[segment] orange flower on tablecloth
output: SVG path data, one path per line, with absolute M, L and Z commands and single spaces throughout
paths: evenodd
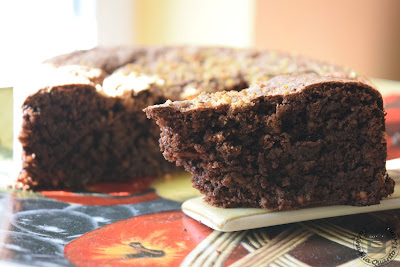
M 57 200 L 63 202 L 76 204 L 89 205 L 112 205 L 133 204 L 145 202 L 155 200 L 159 198 L 158 195 L 153 192 L 144 193 L 139 195 L 120 198 L 109 195 L 104 194 L 103 196 L 99 195 L 92 195 L 62 191 L 40 191 L 40 194 L 46 197 Z
M 111 224 L 88 233 L 73 241 L 66 246 L 64 252 L 66 258 L 73 264 L 80 267 L 87 266 L 127 266 L 131 265 L 160 266 L 176 266 L 205 238 L 213 231 L 211 229 L 186 216 L 180 211 L 173 211 L 134 217 L 130 219 Z

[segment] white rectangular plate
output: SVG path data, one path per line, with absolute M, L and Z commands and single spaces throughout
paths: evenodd
M 360 207 L 341 205 L 306 208 L 297 210 L 285 211 L 276 211 L 253 208 L 220 208 L 209 205 L 203 201 L 203 197 L 194 198 L 188 200 L 182 204 L 182 209 L 185 214 L 215 230 L 227 232 L 258 228 L 270 226 L 324 218 L 380 211 L 400 208 L 400 169 L 388 171 L 391 178 L 395 180 L 396 184 L 394 192 L 389 198 L 382 200 L 380 204 L 376 205 Z

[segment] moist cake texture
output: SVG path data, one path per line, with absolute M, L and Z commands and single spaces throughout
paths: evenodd
M 175 101 L 194 98 L 202 92 L 237 91 L 280 75 L 290 75 L 294 77 L 305 74 L 313 74 L 323 76 L 358 79 L 354 73 L 346 69 L 298 56 L 278 52 L 252 49 L 238 49 L 215 47 L 151 47 L 130 46 L 126 47 L 99 47 L 84 51 L 78 51 L 50 59 L 43 63 L 40 69 L 30 70 L 34 77 L 26 80 L 26 88 L 30 89 L 30 95 L 25 98 L 22 105 L 22 125 L 19 138 L 22 149 L 22 169 L 16 182 L 16 188 L 84 190 L 87 186 L 98 182 L 129 181 L 143 177 L 155 176 L 179 170 L 175 165 L 165 160 L 160 152 L 158 141 L 160 131 L 154 120 L 147 119 L 143 109 L 151 105 L 163 103 L 167 100 Z M 269 164 L 276 166 L 268 157 L 263 164 L 261 158 L 249 161 L 249 166 L 260 160 L 260 174 L 268 173 Z M 243 156 L 234 148 L 228 153 L 232 158 L 237 152 L 239 157 Z M 228 149 L 229 142 L 220 141 L 225 145 L 219 149 Z M 252 113 L 239 115 L 252 120 Z M 241 121 L 240 126 L 245 128 L 245 122 Z M 199 140 L 197 148 L 203 147 Z M 165 153 L 169 153 L 163 142 Z M 184 165 L 179 158 L 179 165 Z M 383 152 L 378 154 L 383 158 Z M 302 131 L 299 127 L 296 131 Z M 287 158 L 292 159 L 294 155 Z
M 160 144 L 165 158 L 181 166 L 193 174 L 192 185 L 205 195 L 205 199 L 209 204 L 221 207 L 260 207 L 265 209 L 286 210 L 315 205 L 345 204 L 360 206 L 378 204 L 382 198 L 393 193 L 394 181 L 387 176 L 385 165 L 386 155 L 385 122 L 382 98 L 379 92 L 369 85 L 366 80 L 331 77 L 323 77 L 311 74 L 278 76 L 266 82 L 257 84 L 239 92 L 234 91 L 202 94 L 191 100 L 170 102 L 145 108 L 148 117 L 156 120 L 161 129 Z
M 34 95 L 26 99 L 24 105 L 24 121 L 19 139 L 24 146 L 23 156 L 24 160 L 23 170 L 19 176 L 19 182 L 32 187 L 45 188 L 82 189 L 94 182 L 111 181 L 118 182 L 129 181 L 129 178 L 154 176 L 174 170 L 174 166 L 163 159 L 155 142 L 159 136 L 159 130 L 157 126 L 143 116 L 142 109 L 150 104 L 161 103 L 163 99 L 148 96 L 146 91 L 119 97 L 110 98 L 99 94 L 93 86 L 82 84 L 56 86 L 42 89 Z

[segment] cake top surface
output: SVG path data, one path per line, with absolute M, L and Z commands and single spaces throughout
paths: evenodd
M 348 78 L 329 76 L 319 76 L 315 74 L 304 74 L 300 75 L 283 75 L 277 76 L 265 82 L 254 84 L 247 89 L 239 91 L 226 91 L 210 93 L 201 93 L 191 100 L 175 101 L 174 102 L 169 100 L 162 104 L 149 107 L 144 111 L 148 111 L 167 108 L 171 108 L 186 112 L 197 109 L 203 109 L 216 108 L 223 105 L 227 105 L 234 109 L 254 104 L 254 100 L 260 97 L 280 97 L 289 95 L 299 93 L 312 86 L 324 84 L 335 84 L 339 85 L 348 84 L 358 85 L 375 92 L 379 94 L 377 90 L 370 86 L 368 80 L 361 78 Z
M 161 94 L 167 99 L 176 100 L 190 99 L 202 92 L 211 92 L 237 90 L 241 90 L 255 84 L 266 81 L 278 75 L 292 75 L 315 74 L 319 76 L 331 76 L 345 78 L 353 78 L 357 75 L 348 69 L 303 57 L 275 51 L 256 49 L 242 49 L 218 47 L 97 47 L 93 49 L 84 51 L 78 51 L 48 60 L 45 64 L 58 68 L 63 68 L 67 71 L 72 72 L 77 76 L 87 78 L 104 94 L 111 97 L 121 97 L 126 91 L 138 92 L 147 90 Z M 79 68 L 79 72 L 74 70 Z

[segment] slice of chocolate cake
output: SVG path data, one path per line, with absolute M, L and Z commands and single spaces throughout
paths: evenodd
M 314 205 L 346 204 L 360 206 L 378 204 L 380 200 L 393 192 L 394 182 L 386 173 L 385 163 L 386 159 L 385 117 L 381 94 L 365 81 L 312 75 L 299 75 L 295 76 L 277 76 L 269 81 L 239 92 L 234 91 L 202 94 L 191 100 L 173 102 L 168 101 L 164 104 L 151 106 L 145 109 L 147 116 L 155 120 L 162 130 L 160 144 L 165 158 L 180 165 L 193 174 L 192 182 L 195 188 L 205 195 L 205 199 L 209 204 L 221 207 L 257 207 L 276 210 L 287 210 Z

